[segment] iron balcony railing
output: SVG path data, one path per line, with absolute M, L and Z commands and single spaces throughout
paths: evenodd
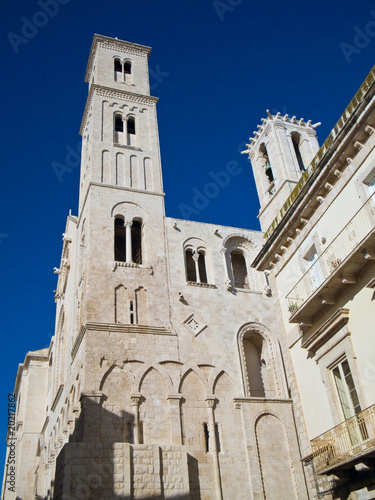
M 373 193 L 370 198 L 366 201 L 347 224 L 327 247 L 310 267 L 287 295 L 289 315 L 292 316 L 314 292 L 320 288 L 329 278 L 335 270 L 344 264 L 345 260 L 375 227 L 375 193 Z
M 360 457 L 370 452 L 373 447 L 375 450 L 375 405 L 373 405 L 321 435 L 311 441 L 313 458 L 315 467 L 318 473 L 321 473 L 340 466 L 340 463 L 346 463 Z

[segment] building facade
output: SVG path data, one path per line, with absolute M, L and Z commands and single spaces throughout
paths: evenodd
M 261 204 L 260 220 L 267 239 L 262 232 L 169 218 L 165 216 L 155 97 L 150 96 L 148 65 L 151 48 L 95 34 L 86 71 L 89 93 L 82 122 L 82 156 L 78 215 L 67 218 L 56 292 L 56 328 L 49 348 L 28 353 L 17 374 L 15 393 L 17 399 L 15 486 L 10 489 L 7 477 L 8 457 L 3 484 L 3 499 L 90 499 L 173 498 L 210 499 L 315 499 L 334 472 L 328 461 L 336 449 L 329 439 L 317 437 L 343 421 L 350 421 L 369 451 L 374 422 L 361 425 L 363 409 L 374 403 L 373 384 L 365 385 L 366 359 L 372 364 L 368 328 L 373 318 L 370 276 L 374 279 L 372 227 L 373 157 L 373 75 L 329 142 L 319 149 L 314 124 L 269 114 L 248 147 Z M 360 211 L 364 218 L 365 245 L 345 248 L 344 254 L 333 252 L 334 271 L 316 267 L 344 229 Z M 347 401 L 358 401 L 359 406 L 341 415 L 340 405 L 335 406 L 333 390 L 346 391 Z M 301 274 L 306 261 L 316 280 L 316 293 L 311 294 Z M 357 473 L 370 477 L 370 461 L 353 459 L 351 463 Z M 340 223 L 335 234 L 328 209 L 334 202 L 337 198 Z M 357 204 L 349 205 L 345 197 L 352 197 L 356 186 L 362 194 Z M 352 488 L 352 498 L 365 498 L 364 485 Z M 324 397 L 329 369 L 336 383 Z M 364 257 L 358 260 L 346 261 L 354 250 Z M 348 350 L 354 338 L 363 340 Z M 341 277 L 327 284 L 330 275 Z
M 301 442 L 303 462 L 315 477 L 316 493 L 319 497 L 375 499 L 375 312 L 374 308 L 375 266 L 375 143 L 374 82 L 374 67 L 318 152 L 312 133 L 313 125 L 285 116 L 268 116 L 248 146 L 248 151 L 260 186 L 261 216 L 265 220 L 266 242 L 253 263 L 254 268 L 268 272 L 275 278 L 284 322 L 286 347 L 290 352 L 297 381 L 308 439 Z M 279 200 L 278 193 L 283 191 L 291 193 Z M 287 155 L 295 152 L 293 162 Z

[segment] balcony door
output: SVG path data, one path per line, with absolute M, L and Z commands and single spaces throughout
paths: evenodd
M 348 437 L 350 441 L 350 445 L 354 448 L 360 445 L 362 441 L 368 437 L 366 427 L 361 418 L 357 419 L 351 418 L 358 415 L 361 411 L 361 409 L 357 393 L 349 364 L 346 358 L 343 358 L 332 370 L 332 372 L 338 396 L 345 421 L 351 419 L 351 420 L 348 424 L 346 431 L 342 438 Z
M 323 282 L 323 275 L 319 260 L 318 259 L 318 254 L 314 245 L 311 250 L 306 254 L 305 259 L 307 262 L 309 267 L 308 271 L 309 279 L 311 286 L 314 292 Z

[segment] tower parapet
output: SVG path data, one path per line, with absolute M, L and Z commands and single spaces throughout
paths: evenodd
M 243 154 L 248 154 L 251 162 L 255 179 L 260 205 L 259 217 L 262 230 L 266 231 L 273 219 L 314 157 L 319 149 L 316 130 L 320 123 L 312 124 L 311 120 L 305 122 L 303 118 L 298 120 L 294 115 L 291 119 L 286 113 L 283 117 L 279 111 L 275 116 L 267 109 L 267 118 L 262 118 L 262 123 L 250 138 L 250 142 Z

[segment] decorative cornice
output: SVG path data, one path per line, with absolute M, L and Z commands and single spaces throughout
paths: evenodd
M 233 402 L 236 403 L 244 403 L 249 404 L 256 403 L 268 403 L 287 404 L 293 404 L 293 403 L 292 399 L 280 399 L 268 398 L 250 397 L 242 398 L 244 397 L 240 397 L 238 398 L 233 398 Z
M 95 84 L 91 84 L 90 88 L 84 111 L 80 129 L 80 133 L 82 136 L 84 128 L 85 128 L 89 110 L 90 110 L 93 99 L 95 95 L 111 99 L 117 99 L 125 102 L 148 106 L 155 107 L 158 101 L 158 97 L 149 96 L 142 94 L 138 94 L 130 92 L 123 90 L 119 90 Z
M 217 288 L 216 285 L 205 283 L 200 283 L 192 281 L 187 281 L 187 285 L 189 285 L 204 288 L 210 288 L 215 289 Z
M 292 124 L 294 127 L 307 129 L 311 134 L 315 134 L 315 130 L 321 123 L 312 124 L 311 120 L 305 122 L 303 118 L 297 120 L 294 115 L 291 119 L 287 113 L 283 117 L 279 111 L 276 115 L 272 115 L 267 108 L 267 118 L 261 118 L 262 124 L 257 126 L 258 131 L 253 131 L 253 137 L 249 137 L 250 143 L 245 145 L 249 148 L 243 151 L 242 150 L 242 154 L 250 154 L 254 148 L 258 140 L 264 133 L 268 133 L 272 123 L 273 126 L 284 127 L 286 123 Z
M 142 94 L 137 94 L 123 90 L 118 90 L 94 84 L 90 86 L 99 96 L 118 99 L 127 102 L 134 103 L 144 105 L 155 106 L 158 101 L 158 98 L 153 96 L 149 96 Z
M 85 76 L 85 80 L 87 83 L 90 79 L 93 66 L 93 62 L 95 57 L 96 51 L 98 46 L 107 49 L 140 57 L 146 57 L 148 58 L 151 52 L 151 47 L 141 45 L 117 39 L 95 34 L 93 40 L 92 44 L 88 63 Z
M 301 347 L 310 350 L 315 351 L 324 343 L 336 333 L 341 328 L 348 323 L 349 317 L 349 309 L 344 308 L 340 308 L 317 330 L 304 341 L 302 342 Z
M 177 336 L 177 334 L 166 328 L 162 327 L 143 325 L 136 325 L 116 323 L 99 323 L 91 322 L 82 326 L 71 351 L 71 358 L 74 360 L 84 337 L 87 331 L 93 331 L 97 332 L 99 331 L 112 333 L 133 334 L 145 334 L 156 335 Z

